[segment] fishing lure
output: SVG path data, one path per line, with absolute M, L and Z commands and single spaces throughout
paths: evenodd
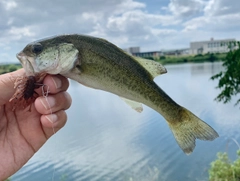
M 35 90 L 41 87 L 41 86 L 45 86 L 42 83 L 43 80 L 46 75 L 46 73 L 40 73 L 33 76 L 25 76 L 27 75 L 21 76 L 16 78 L 14 85 L 14 89 L 16 89 L 15 93 L 14 94 L 9 101 L 10 102 L 12 102 L 12 109 L 13 111 L 18 107 L 23 109 L 29 106 L 29 111 L 31 111 L 31 105 L 39 95 Z

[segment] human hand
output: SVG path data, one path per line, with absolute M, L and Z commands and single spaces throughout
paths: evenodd
M 46 97 L 41 96 L 36 99 L 31 108 L 31 112 L 27 109 L 20 109 L 16 108 L 16 110 L 12 112 L 12 105 L 9 100 L 15 91 L 14 86 L 13 77 L 24 75 L 24 69 L 19 70 L 11 73 L 0 75 L 0 180 L 4 180 L 13 174 L 21 168 L 40 148 L 51 136 L 65 125 L 67 118 L 65 110 L 69 108 L 71 104 L 71 97 L 66 91 L 69 85 L 68 79 L 60 75 L 47 75 L 44 79 L 43 84 L 47 85 L 49 92 L 48 96 Z

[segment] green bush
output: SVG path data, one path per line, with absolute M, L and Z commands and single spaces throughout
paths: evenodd
M 193 55 L 175 56 L 161 56 L 157 58 L 155 58 L 155 61 L 157 61 L 163 64 L 169 64 L 186 63 L 194 63 L 211 62 L 223 60 L 226 56 L 226 53 L 219 53 L 217 54 L 209 53 L 207 54 L 201 54 Z
M 9 72 L 12 72 L 18 69 L 16 65 L 10 65 L 8 68 Z
M 21 68 L 22 66 L 19 64 L 6 64 L 4 65 L 0 65 L 0 74 L 2 74 L 15 71 L 16 70 Z
M 160 60 L 166 59 L 166 57 L 164 56 L 160 56 Z
M 213 62 L 218 59 L 212 52 L 209 56 L 209 61 L 212 62 Z
M 211 166 L 208 172 L 209 172 L 209 180 L 212 181 L 240 181 L 240 150 L 238 150 L 237 153 L 237 159 L 233 162 L 231 162 L 226 152 L 217 154 L 217 159 L 211 163 Z
M 148 57 L 144 57 L 145 59 L 154 60 L 154 58 L 150 56 L 146 56 Z
M 204 55 L 200 54 L 198 54 L 193 57 L 202 57 Z

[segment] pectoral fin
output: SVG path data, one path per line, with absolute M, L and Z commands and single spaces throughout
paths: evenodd
M 167 73 L 167 71 L 165 67 L 159 63 L 152 60 L 142 58 L 138 57 L 134 57 L 134 59 L 144 67 L 152 76 L 154 78 L 159 75 Z
M 130 100 L 122 97 L 119 97 L 124 101 L 135 110 L 140 113 L 143 111 L 143 108 L 141 103 Z

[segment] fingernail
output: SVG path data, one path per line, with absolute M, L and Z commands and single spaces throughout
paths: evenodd
M 43 97 L 45 98 L 41 98 L 40 100 L 45 109 L 48 110 L 54 106 L 55 104 L 56 103 L 54 98 L 52 97 Z
M 51 78 L 53 81 L 56 88 L 56 89 L 60 89 L 62 85 L 62 83 L 60 79 L 56 77 L 51 77 Z
M 54 123 L 58 121 L 57 115 L 55 114 L 50 114 L 52 115 L 47 115 L 45 116 L 48 121 L 52 123 Z

